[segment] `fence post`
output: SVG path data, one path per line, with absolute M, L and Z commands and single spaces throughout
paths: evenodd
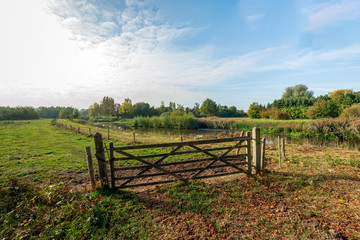
M 110 127 L 108 125 L 108 141 L 110 138 L 110 133 L 109 130 L 110 132 Z
M 88 167 L 89 174 L 92 187 L 93 191 L 94 190 L 96 185 L 94 173 L 93 162 L 92 158 L 91 149 L 90 147 L 86 147 L 86 151 Z
M 135 131 L 134 133 L 133 131 L 133 139 L 134 145 L 136 142 Z
M 280 140 L 280 136 L 278 136 L 278 142 L 279 156 L 279 168 L 281 168 L 281 151 Z
M 80 127 L 78 127 L 78 133 L 80 133 Z
M 285 138 L 283 138 L 281 139 L 282 155 L 283 159 L 286 160 L 285 147 Z
M 89 135 L 91 135 L 91 128 L 89 128 Z
M 252 173 L 252 162 L 251 153 L 251 149 L 250 144 L 251 146 L 251 141 L 250 139 L 245 141 L 247 142 L 246 144 L 247 148 L 246 149 L 247 158 L 248 166 L 248 175 L 251 175 Z M 251 133 L 247 131 L 246 136 L 250 138 L 251 137 Z
M 266 165 L 265 158 L 265 149 L 266 139 L 264 138 L 263 137 L 261 143 L 262 145 L 261 150 L 262 148 L 261 155 L 261 166 L 260 166 L 262 170 L 263 170 Z
M 110 165 L 111 181 L 111 188 L 115 189 L 115 181 L 114 166 L 114 157 L 113 146 L 113 142 L 111 142 L 110 145 Z
M 101 181 L 102 186 L 107 187 L 109 186 L 109 179 L 108 175 L 107 170 L 105 155 L 103 142 L 102 135 L 101 133 L 97 132 L 94 136 L 95 143 L 96 153 L 95 155 L 98 161 L 99 169 L 99 173 Z
M 260 135 L 260 129 L 256 127 L 255 126 L 252 130 L 253 148 L 253 164 L 255 164 L 256 173 L 259 173 L 261 169 L 261 152 Z

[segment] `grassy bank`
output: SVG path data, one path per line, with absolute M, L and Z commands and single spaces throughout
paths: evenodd
M 267 172 L 260 176 L 248 177 L 242 175 L 237 175 L 230 178 L 212 179 L 207 182 L 178 183 L 166 185 L 136 193 L 128 191 L 114 191 L 98 190 L 91 192 L 80 186 L 87 181 L 84 147 L 88 145 L 92 146 L 92 138 L 51 125 L 49 120 L 38 120 L 29 122 L 0 123 L 1 132 L 0 139 L 0 234 L 0 239 L 72 239 L 208 239 L 333 239 L 337 238 L 360 239 L 360 187 L 360 152 L 339 148 L 316 147 L 309 145 L 287 145 L 287 159 L 282 161 L 282 168 L 278 167 L 276 145 L 266 145 Z M 143 142 L 152 142 L 156 139 L 143 135 Z M 116 144 L 131 144 L 124 138 Z

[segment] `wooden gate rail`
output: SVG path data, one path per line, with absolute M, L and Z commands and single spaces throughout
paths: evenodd
M 230 138 L 183 142 L 156 144 L 131 146 L 115 147 L 110 142 L 110 159 L 111 181 L 111 188 L 121 188 L 150 185 L 164 183 L 173 182 L 177 180 L 169 180 L 135 184 L 128 184 L 136 179 L 167 175 L 171 175 L 178 180 L 184 181 L 192 179 L 197 179 L 221 176 L 242 173 L 251 174 L 251 167 L 252 165 L 250 149 L 251 133 L 247 132 L 247 136 Z M 205 154 L 207 158 L 203 157 L 199 159 L 166 163 L 162 163 L 167 157 L 178 155 L 195 154 L 200 153 Z M 147 155 L 135 155 L 125 151 L 127 150 L 131 150 L 155 148 L 169 148 L 174 147 L 171 152 Z M 197 162 L 209 162 L 205 167 L 193 167 L 188 169 L 172 170 L 168 170 L 163 167 L 167 166 L 183 164 L 184 165 Z M 201 176 L 198 175 L 209 169 L 221 168 L 224 167 L 229 167 L 237 171 Z M 140 166 L 122 167 L 115 167 L 115 161 L 126 161 L 128 160 L 135 160 L 145 164 Z M 125 176 L 115 177 L 115 172 L 123 170 L 134 170 L 135 168 L 141 171 L 133 176 Z M 238 142 L 233 146 L 209 148 L 207 145 L 204 150 L 197 145 L 224 143 L 229 143 L 232 142 Z M 239 149 L 241 148 L 246 148 L 246 154 L 228 155 L 235 149 Z M 178 174 L 186 172 L 196 172 L 189 177 L 184 177 Z M 242 159 L 245 157 L 247 161 L 235 163 L 229 161 Z M 220 156 L 217 156 L 211 152 L 225 150 Z M 191 150 L 179 152 L 179 150 L 186 146 L 193 149 Z M 145 159 L 154 158 L 160 158 L 153 163 Z M 152 169 L 155 169 L 159 171 L 158 173 L 145 173 Z M 116 187 L 115 182 L 121 180 L 126 180 Z M 246 171 L 239 167 L 241 165 L 248 165 Z M 124 156 L 122 157 L 114 157 L 115 152 Z M 216 165 L 214 164 L 221 161 L 222 165 Z M 246 145 L 241 144 L 246 141 Z

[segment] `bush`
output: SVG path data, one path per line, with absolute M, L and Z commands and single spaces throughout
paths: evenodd
M 290 119 L 307 119 L 306 114 L 309 108 L 310 107 L 288 107 L 290 108 L 285 108 L 281 110 L 286 111 Z
M 309 128 L 308 129 L 309 132 L 319 137 L 334 137 L 339 140 L 342 141 L 346 139 L 348 135 L 350 135 L 352 130 L 350 127 L 350 121 L 347 119 L 335 119 L 328 118 L 320 120 L 314 121 L 308 123 Z
M 322 118 L 333 117 L 337 117 L 340 115 L 341 111 L 340 105 L 331 100 L 324 100 L 317 102 L 314 106 L 310 107 L 306 115 L 309 118 L 313 119 Z
M 250 118 L 261 118 L 260 113 L 265 107 L 255 102 L 253 102 L 249 107 L 248 111 L 247 113 Z
M 289 116 L 287 112 L 278 110 L 274 110 L 276 111 L 272 111 L 270 115 L 270 119 L 281 120 L 285 120 L 289 119 Z
M 341 117 L 351 118 L 352 117 L 360 117 L 360 104 L 355 104 L 351 106 L 344 109 L 341 115 Z

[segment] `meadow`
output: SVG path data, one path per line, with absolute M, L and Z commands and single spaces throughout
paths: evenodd
M 7 239 L 191 239 L 337 239 L 360 239 L 360 160 L 360 152 L 346 148 L 322 146 L 287 144 L 287 157 L 278 168 L 278 148 L 272 144 L 266 145 L 266 170 L 262 174 L 249 177 L 243 174 L 225 178 L 216 178 L 211 180 L 169 184 L 147 189 L 113 190 L 98 188 L 92 191 L 89 182 L 85 152 L 85 146 L 93 146 L 93 138 L 88 132 L 89 126 L 64 120 L 58 120 L 63 123 L 87 129 L 80 133 L 56 127 L 49 119 L 27 121 L 0 121 L 0 128 L 0 228 L 0 239 Z M 104 137 L 106 145 L 112 140 L 119 146 L 132 144 L 132 133 L 110 128 L 110 141 Z M 179 141 L 178 137 L 141 134 L 136 137 L 137 144 L 173 141 Z M 107 129 L 91 126 L 92 131 L 100 131 L 107 137 Z

